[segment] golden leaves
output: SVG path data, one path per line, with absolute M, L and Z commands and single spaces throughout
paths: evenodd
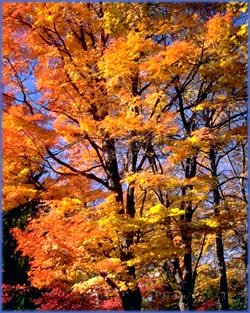
M 96 262 L 93 266 L 93 268 L 97 271 L 101 272 L 116 273 L 114 274 L 123 273 L 125 270 L 125 268 L 122 263 L 120 259 L 121 258 L 109 258 L 107 259 L 101 260 Z
M 149 51 L 155 48 L 153 42 L 149 39 L 144 39 L 142 35 L 139 33 L 131 31 L 127 35 L 126 37 L 121 37 L 113 41 L 110 46 L 105 52 L 103 57 L 98 64 L 98 65 L 103 76 L 109 80 L 107 82 L 109 90 L 116 90 L 122 83 L 129 84 L 133 78 L 138 73 L 139 69 L 139 65 L 145 58 Z
M 230 25 L 232 22 L 232 17 L 233 17 L 231 13 L 227 13 L 227 14 L 223 16 L 219 14 L 217 14 L 208 21 L 206 27 L 207 25 L 207 35 L 206 33 L 208 43 L 213 42 L 213 43 L 217 42 L 217 43 L 221 40 L 226 40 L 227 38 L 230 34 L 230 29 L 231 31 Z
M 181 227 L 187 227 L 197 239 L 201 232 L 213 232 L 223 220 L 211 217 L 209 203 L 215 182 L 209 175 L 208 155 L 210 147 L 223 148 L 232 141 L 246 139 L 246 127 L 240 126 L 225 132 L 226 127 L 213 131 L 207 125 L 217 126 L 231 115 L 231 110 L 238 110 L 236 98 L 245 72 L 246 25 L 234 26 L 232 13 L 213 16 L 206 24 L 198 14 L 188 14 L 187 6 L 175 8 L 161 3 L 149 17 L 146 4 L 86 4 L 42 3 L 29 6 L 30 11 L 23 5 L 17 5 L 15 14 L 13 6 L 6 5 L 4 51 L 14 59 L 13 65 L 6 63 L 5 79 L 8 95 L 13 97 L 17 92 L 27 92 L 14 75 L 21 71 L 27 73 L 30 63 L 35 60 L 37 64 L 31 74 L 37 93 L 31 101 L 35 114 L 31 114 L 27 103 L 17 104 L 9 99 L 4 120 L 4 205 L 8 209 L 38 196 L 48 205 L 48 211 L 30 223 L 28 232 L 15 232 L 21 250 L 33 258 L 30 274 L 35 285 L 42 287 L 58 279 L 64 279 L 71 282 L 77 290 L 91 289 L 93 285 L 103 283 L 100 272 L 105 271 L 109 277 L 116 280 L 120 291 L 135 287 L 135 282 L 126 275 L 127 266 L 134 266 L 138 269 L 153 263 L 157 266 L 177 253 L 183 253 Z M 45 190 L 40 192 L 32 180 L 42 169 L 47 166 L 48 174 L 41 179 Z M 62 161 L 57 164 L 46 152 L 47 145 Z M 197 223 L 189 223 L 186 216 L 195 210 L 194 218 Z M 122 261 L 121 252 L 131 253 L 130 260 Z M 111 153 L 106 153 L 104 141 L 113 145 Z M 123 201 L 117 202 L 116 189 L 121 190 Z M 131 206 L 136 212 L 133 218 L 127 214 Z M 63 166 L 63 160 L 67 161 L 76 171 Z M 192 161 L 196 168 L 189 179 Z M 185 118 L 189 127 L 181 127 Z M 104 183 L 100 186 L 93 177 Z M 117 167 L 114 180 L 112 170 Z M 87 277 L 86 272 L 91 274 L 91 280 Z M 165 234 L 173 234 L 174 239 Z M 230 208 L 236 206 L 230 202 Z M 129 204 L 129 196 L 133 198 Z
M 150 80 L 161 82 L 165 81 L 169 81 L 173 79 L 176 75 L 185 73 L 189 71 L 192 65 L 196 63 L 199 59 L 201 53 L 201 49 L 197 47 L 194 43 L 187 41 L 175 41 L 170 45 L 166 47 L 165 51 L 160 51 L 159 53 L 148 58 L 145 63 L 141 65 L 141 70 L 145 71 Z
M 235 86 L 237 89 L 242 83 L 240 79 L 246 65 L 246 53 L 245 55 L 246 40 L 244 37 L 246 28 L 246 24 L 244 23 L 239 27 L 233 24 L 233 19 L 234 13 L 229 9 L 227 13 L 224 15 L 217 14 L 210 19 L 206 24 L 205 39 L 204 43 L 206 48 L 204 59 L 209 58 L 209 62 L 205 62 L 200 69 L 200 73 L 203 75 L 210 75 L 218 77 L 218 82 L 222 88 L 226 88 L 230 86 Z M 236 34 L 240 32 L 239 36 Z
M 27 184 L 18 185 L 10 184 L 8 186 L 6 182 L 3 188 L 3 202 L 2 204 L 5 211 L 10 210 L 21 205 L 26 203 L 35 198 L 38 193 L 38 191 L 34 188 Z
M 8 210 L 25 203 L 33 199 L 40 193 L 32 178 L 34 176 L 38 174 L 42 169 L 43 164 L 42 153 L 45 153 L 44 143 L 49 145 L 55 140 L 52 136 L 53 131 L 50 131 L 42 126 L 44 122 L 44 117 L 40 114 L 29 115 L 26 107 L 20 105 L 18 106 L 11 106 L 3 113 L 3 147 L 4 151 L 3 156 L 3 176 L 4 180 L 3 195 L 3 205 L 4 209 Z
M 72 286 L 72 290 L 75 291 L 80 292 L 80 293 L 92 288 L 93 287 L 97 285 L 99 286 L 100 285 L 104 282 L 104 278 L 100 276 L 96 276 L 94 277 L 89 279 L 84 281 L 85 282 L 76 283 Z

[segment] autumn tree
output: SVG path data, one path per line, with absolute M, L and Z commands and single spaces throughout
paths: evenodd
M 228 7 L 227 13 L 218 14 L 209 19 L 207 23 L 197 25 L 196 32 L 191 34 L 192 40 L 201 50 L 200 58 L 188 63 L 190 69 L 182 70 L 175 79 L 175 83 L 171 87 L 175 92 L 171 90 L 169 102 L 169 109 L 175 106 L 179 113 L 182 132 L 182 137 L 172 148 L 174 153 L 182 163 L 183 176 L 191 182 L 181 187 L 183 199 L 182 206 L 185 212 L 182 218 L 185 222 L 185 226 L 181 223 L 180 228 L 181 242 L 186 251 L 182 259 L 178 258 L 169 265 L 173 273 L 177 278 L 179 287 L 183 296 L 183 309 L 192 307 L 192 294 L 195 282 L 196 272 L 196 264 L 192 270 L 192 237 L 195 237 L 192 218 L 202 214 L 202 203 L 197 204 L 193 203 L 194 198 L 198 199 L 195 186 L 192 182 L 193 178 L 207 175 L 207 188 L 206 207 L 214 206 L 214 214 L 218 223 L 216 229 L 216 244 L 220 283 L 220 301 L 222 309 L 228 309 L 226 270 L 222 239 L 222 229 L 227 230 L 226 222 L 221 221 L 226 218 L 222 214 L 224 204 L 221 203 L 224 198 L 232 195 L 232 189 L 221 193 L 221 186 L 238 179 L 242 180 L 244 186 L 244 176 L 232 174 L 226 180 L 221 173 L 228 172 L 225 158 L 239 146 L 239 141 L 245 140 L 246 132 L 246 85 L 243 81 L 245 77 L 246 61 L 246 25 L 234 26 L 236 15 L 233 19 L 232 7 Z M 245 193 L 246 189 L 242 187 L 236 194 Z M 243 201 L 239 201 L 243 207 L 243 215 L 246 207 Z M 173 74 L 177 69 L 174 65 L 170 70 Z M 229 59 L 230 50 L 234 52 Z M 191 194 L 191 199 L 185 196 Z M 200 188 L 203 183 L 199 180 Z M 157 78 L 161 78 L 159 71 Z M 224 137 L 224 146 L 221 142 Z M 224 171 L 218 170 L 224 167 Z M 240 10 L 245 10 L 243 6 Z M 231 210 L 233 206 L 231 202 Z
M 240 160 L 235 163 L 235 150 L 246 145 L 243 121 L 246 114 L 246 87 L 244 83 L 246 64 L 246 26 L 243 19 L 246 7 L 242 5 L 211 4 L 207 6 L 201 4 L 69 3 L 5 4 L 3 17 L 4 51 L 4 128 L 7 135 L 4 145 L 4 197 L 6 210 L 37 197 L 47 205 L 38 218 L 31 221 L 27 231 L 14 230 L 21 252 L 32 257 L 30 275 L 32 285 L 41 288 L 66 280 L 75 292 L 87 292 L 97 285 L 105 284 L 119 295 L 124 310 L 141 310 L 142 295 L 139 285 L 140 278 L 153 269 L 164 270 L 171 281 L 175 281 L 180 296 L 179 303 L 180 310 L 190 310 L 193 306 L 193 296 L 200 261 L 209 251 L 211 240 L 215 234 L 220 280 L 220 300 L 222 309 L 228 309 L 226 271 L 223 247 L 223 234 L 228 235 L 229 225 L 222 211 L 226 208 L 235 215 L 234 204 L 227 199 L 241 192 L 243 198 L 242 209 L 246 202 L 246 184 L 240 173 Z M 223 176 L 219 173 L 223 167 L 227 168 L 231 163 L 233 175 Z M 229 183 L 238 184 L 240 178 L 240 189 L 224 191 Z M 239 238 L 238 226 L 234 225 L 235 232 L 230 238 Z M 20 133 L 22 145 L 15 139 Z M 239 221 L 246 219 L 243 212 Z

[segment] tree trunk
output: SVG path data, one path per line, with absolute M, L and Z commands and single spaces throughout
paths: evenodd
M 142 298 L 141 293 L 139 287 L 135 287 L 137 288 L 133 290 L 128 290 L 120 292 L 120 296 L 122 303 L 123 309 L 126 311 L 131 311 L 135 310 L 136 311 L 140 311 L 141 309 Z
M 179 307 L 181 312 L 185 311 L 189 311 L 192 310 L 192 300 L 191 298 L 187 296 L 187 292 L 186 290 L 182 290 L 184 291 L 180 293 Z
M 216 233 L 216 250 L 218 266 L 220 282 L 220 305 L 222 310 L 229 310 L 228 296 L 227 279 L 226 270 L 226 266 L 224 256 L 224 251 L 221 228 L 219 227 Z
M 179 305 L 180 311 L 187 311 L 192 310 L 192 301 L 193 303 L 192 294 L 192 275 L 189 275 L 193 272 L 188 272 L 184 270 L 181 270 L 180 265 L 180 261 L 177 257 L 173 260 L 165 263 L 165 271 L 170 272 L 172 277 L 174 277 L 178 287 L 180 296 L 179 301 Z M 189 266 L 185 266 L 186 270 Z M 188 259 L 188 263 L 190 262 Z
M 223 243 L 222 230 L 220 226 L 219 226 L 216 231 L 216 252 L 218 268 L 219 273 L 220 289 L 220 294 L 219 296 L 221 309 L 224 310 L 229 310 L 228 295 L 227 279 L 226 270 L 226 266 L 224 256 L 224 248 Z M 220 214 L 219 212 L 218 207 L 220 203 L 220 195 L 217 182 L 218 177 L 217 176 L 216 153 L 215 149 L 214 148 L 210 148 L 209 156 L 211 169 L 212 173 L 212 177 L 216 180 L 216 183 L 213 189 L 214 214 L 218 218 Z
M 192 306 L 193 298 L 192 300 L 193 286 L 192 263 L 192 235 L 189 229 L 189 224 L 192 219 L 192 206 L 190 205 L 184 210 L 186 211 L 184 219 L 184 225 L 181 226 L 182 246 L 184 250 L 182 269 L 182 284 L 180 290 L 180 295 L 179 306 L 181 311 L 192 310 Z
M 118 168 L 115 145 L 114 140 L 109 138 L 107 134 L 107 136 L 103 141 L 103 157 L 105 164 L 105 168 L 108 179 L 109 186 L 111 190 L 113 190 L 116 194 L 116 198 L 117 202 L 122 203 L 123 203 L 123 195 L 122 188 L 120 182 L 120 176 Z
M 193 210 L 192 207 L 192 201 L 185 201 L 183 200 L 181 204 L 181 210 L 186 211 L 180 218 L 180 227 L 178 232 L 181 237 L 181 248 L 183 251 L 183 256 L 174 258 L 171 262 L 166 262 L 164 270 L 170 273 L 175 280 L 178 287 L 179 292 L 180 296 L 179 301 L 179 305 L 180 311 L 187 311 L 192 310 L 193 301 L 194 281 L 192 265 L 192 229 L 190 228 L 190 224 L 192 221 Z M 187 179 L 195 177 L 196 173 L 196 157 L 186 159 L 185 174 L 185 178 Z M 187 188 L 194 188 L 191 184 L 190 186 L 184 186 L 182 189 L 182 196 L 185 197 Z M 171 233 L 170 237 L 173 243 L 173 247 L 175 246 L 174 242 L 174 238 L 177 234 Z
M 120 176 L 118 168 L 118 165 L 114 140 L 107 136 L 103 141 L 103 153 L 109 185 L 116 194 L 116 202 L 123 204 L 123 194 L 122 187 L 120 181 Z M 125 311 L 130 310 L 134 310 L 141 311 L 142 296 L 140 290 L 138 286 L 133 289 L 128 289 L 124 291 L 119 291 L 119 295 L 122 302 L 123 308 Z M 125 233 L 121 247 L 120 257 L 121 261 L 126 261 L 131 260 L 133 256 L 129 249 L 133 242 L 133 233 Z M 121 214 L 126 214 L 133 218 L 135 214 L 134 191 L 134 187 L 128 185 L 126 204 L 119 212 Z M 131 144 L 130 151 L 130 157 L 129 170 L 135 172 L 137 157 L 135 143 Z M 135 280 L 135 266 L 127 266 L 127 276 L 128 282 Z M 105 279 L 114 290 L 118 288 L 109 279 Z
M 191 253 L 186 253 L 184 256 L 185 269 L 184 269 L 182 277 L 183 279 L 183 284 L 182 289 L 180 295 L 179 306 L 181 311 L 192 310 L 193 301 L 192 294 L 192 284 L 193 286 L 192 277 L 192 268 L 191 257 Z
M 137 285 L 136 288 L 132 290 L 130 289 L 120 292 L 120 297 L 122 301 L 123 308 L 125 311 L 130 310 L 134 310 L 141 311 L 142 296 L 140 290 Z M 126 204 L 125 208 L 125 212 L 130 218 L 134 218 L 135 212 L 134 188 L 134 187 L 129 185 L 127 191 Z M 134 233 L 130 232 L 125 234 L 125 244 L 122 248 L 121 253 L 121 260 L 126 261 L 133 259 L 133 254 L 128 250 L 133 243 L 133 239 Z M 128 154 L 128 171 L 136 173 L 137 153 L 136 142 L 133 140 L 130 144 Z M 127 273 L 131 277 L 133 281 L 136 277 L 135 270 L 135 266 L 128 266 Z
M 180 294 L 179 307 L 181 311 L 187 311 L 192 310 L 193 298 L 192 298 L 194 286 L 193 276 L 192 261 L 192 233 L 190 228 L 190 224 L 192 221 L 193 210 L 192 209 L 192 201 L 186 202 L 181 203 L 182 210 L 186 212 L 181 218 L 181 224 L 180 229 L 181 235 L 182 247 L 184 250 L 183 258 L 182 258 L 179 271 L 179 280 L 175 274 L 176 279 L 179 289 Z M 178 85 L 180 83 L 178 75 L 175 80 L 175 89 L 178 101 L 180 112 L 180 116 L 185 130 L 190 136 L 190 132 L 194 130 L 192 127 L 192 120 L 196 117 L 193 115 L 191 119 L 186 116 L 184 106 L 182 91 Z M 185 178 L 188 179 L 192 178 L 196 176 L 197 166 L 197 161 L 196 156 L 186 158 L 185 171 Z M 187 188 L 192 190 L 193 186 L 191 184 L 190 186 L 182 188 L 182 196 L 185 196 Z
M 192 298 L 194 282 L 193 281 L 192 258 L 192 233 L 190 228 L 190 224 L 192 221 L 192 217 L 193 213 L 192 208 L 192 201 L 188 202 L 183 202 L 181 207 L 185 212 L 181 219 L 181 228 L 182 248 L 184 249 L 183 262 L 181 266 L 182 274 L 182 282 L 180 290 L 180 295 L 179 306 L 181 311 L 192 310 L 193 298 Z M 185 178 L 189 179 L 195 177 L 196 173 L 196 156 L 191 158 L 187 158 L 186 162 L 185 173 Z M 186 195 L 186 186 L 182 190 L 182 196 Z M 187 188 L 193 188 L 191 185 Z

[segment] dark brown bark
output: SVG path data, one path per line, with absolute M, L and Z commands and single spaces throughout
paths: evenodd
M 135 210 L 134 193 L 134 187 L 130 186 L 128 186 L 127 193 L 126 210 L 126 214 L 127 214 L 131 217 L 133 218 L 135 214 Z
M 192 206 L 190 203 L 185 209 L 185 214 L 181 223 L 181 227 L 182 247 L 184 250 L 182 269 L 182 281 L 181 288 L 179 288 L 180 292 L 180 296 L 179 305 L 181 311 L 192 310 L 192 306 L 193 300 L 192 296 L 193 288 L 192 289 L 193 284 L 192 261 L 192 234 L 189 225 L 192 220 Z M 183 210 L 185 205 L 183 204 Z
M 128 153 L 128 171 L 131 172 L 135 173 L 136 172 L 137 156 L 138 151 L 137 146 L 137 142 L 132 140 L 129 146 Z M 131 217 L 133 218 L 135 214 L 135 210 L 134 191 L 134 187 L 133 185 L 129 185 L 127 190 L 126 213 L 127 214 Z M 135 135 L 135 133 L 132 133 L 132 135 Z
M 192 207 L 192 202 L 183 202 L 180 208 L 186 212 L 181 218 L 181 222 L 180 227 L 182 242 L 182 248 L 184 249 L 183 260 L 181 268 L 182 279 L 180 287 L 179 285 L 180 295 L 179 306 L 181 311 L 192 310 L 193 302 L 193 289 L 194 283 L 193 279 L 192 258 L 192 232 L 190 226 L 192 219 L 193 212 Z M 196 157 L 186 158 L 185 171 L 185 178 L 189 179 L 195 177 L 196 173 L 197 164 L 196 163 Z M 182 192 L 182 196 L 186 196 L 186 188 L 193 189 L 192 185 L 189 186 L 183 187 Z
M 179 307 L 181 311 L 187 311 L 192 310 L 193 302 L 193 289 L 194 283 L 193 279 L 192 258 L 192 231 L 190 227 L 190 223 L 192 222 L 192 217 L 193 213 L 191 201 L 187 202 L 183 201 L 181 207 L 181 209 L 185 211 L 184 215 L 181 216 L 180 225 L 180 231 L 181 237 L 182 247 L 184 251 L 182 259 L 178 259 L 178 271 L 177 268 L 176 259 L 175 264 L 175 278 L 180 292 Z M 191 130 L 192 130 L 193 118 L 188 118 L 185 113 L 183 98 L 182 94 L 185 87 L 180 85 L 179 77 L 177 75 L 174 82 L 175 84 L 176 98 L 177 98 L 179 107 L 179 111 L 183 126 L 187 134 L 190 134 Z M 197 169 L 197 161 L 195 156 L 186 159 L 184 168 L 185 174 L 185 178 L 188 179 L 195 177 Z M 187 189 L 192 189 L 192 186 L 193 185 L 182 187 L 182 196 L 185 196 Z
M 120 292 L 120 297 L 122 301 L 123 309 L 126 311 L 139 311 L 141 310 L 141 306 L 142 298 L 141 293 L 139 287 L 135 287 L 137 288 L 133 290 L 128 290 Z
M 218 268 L 219 273 L 220 289 L 220 293 L 219 297 L 220 301 L 220 305 L 222 310 L 228 310 L 229 308 L 228 297 L 228 288 L 227 283 L 226 266 L 224 256 L 224 249 L 223 242 L 222 229 L 219 225 L 216 231 L 216 252 Z M 218 187 L 217 174 L 216 156 L 216 152 L 214 148 L 210 148 L 209 156 L 212 175 L 212 176 L 215 180 L 213 191 L 214 213 L 214 214 L 217 218 L 220 215 L 218 207 L 220 203 L 220 195 Z
M 120 297 L 122 301 L 124 311 L 125 310 L 134 310 L 141 311 L 142 296 L 140 290 L 137 285 L 136 288 L 132 290 L 130 289 L 120 292 Z M 137 148 L 137 142 L 132 140 L 129 146 L 128 155 L 128 170 L 131 172 L 136 172 L 137 154 L 138 153 Z M 129 185 L 127 190 L 126 205 L 125 212 L 129 217 L 134 218 L 135 212 L 134 186 Z M 124 241 L 125 245 L 121 251 L 121 260 L 126 261 L 130 260 L 133 256 L 129 249 L 133 242 L 134 232 L 130 232 L 125 235 Z M 135 273 L 135 266 L 128 266 L 128 273 L 134 280 L 136 276 Z
M 122 188 L 120 182 L 120 176 L 118 168 L 115 145 L 114 139 L 110 139 L 107 135 L 106 137 L 103 141 L 103 148 L 102 146 L 103 152 L 103 159 L 105 164 L 105 168 L 108 178 L 108 182 L 110 189 L 112 189 L 116 194 L 116 198 L 117 202 L 123 203 L 123 195 Z
M 120 181 L 120 176 L 118 168 L 118 164 L 116 154 L 115 144 L 114 140 L 107 136 L 103 141 L 103 157 L 108 178 L 108 182 L 110 187 L 116 192 L 116 201 L 123 204 L 123 194 L 122 187 Z M 131 310 L 141 310 L 142 296 L 140 290 L 138 286 L 133 289 L 129 289 L 129 288 L 125 291 L 118 291 L 123 307 L 124 311 Z M 133 256 L 129 249 L 133 242 L 133 233 L 125 233 L 120 249 L 120 257 L 121 261 L 126 261 L 131 260 Z M 135 213 L 134 190 L 134 186 L 128 186 L 125 209 L 119 211 L 120 214 L 126 214 L 132 218 L 134 217 Z M 136 148 L 136 143 L 132 143 L 129 150 L 129 170 L 134 172 L 136 168 L 137 155 Z M 135 266 L 127 266 L 127 274 L 131 277 L 131 281 L 135 279 Z
M 168 277 L 170 277 L 175 280 L 176 284 L 177 284 L 180 296 L 179 301 L 179 305 L 180 311 L 187 311 L 192 310 L 192 305 L 193 301 L 192 296 L 192 283 L 190 275 L 192 271 L 188 273 L 183 270 L 180 265 L 180 260 L 177 256 L 171 261 L 166 261 L 163 268 L 166 273 Z M 188 268 L 187 265 L 186 268 Z
M 121 300 L 124 312 L 125 311 L 131 311 L 135 310 L 136 311 L 141 311 L 142 297 L 139 287 L 137 286 L 133 289 L 128 289 L 125 291 L 120 291 L 118 286 L 109 278 L 105 272 L 101 272 L 100 275 L 104 278 L 106 282 L 112 289 L 117 291 Z
M 181 205 L 181 209 L 185 211 L 180 220 L 180 224 L 181 246 L 184 251 L 182 257 L 176 257 L 171 263 L 167 262 L 166 263 L 168 267 L 167 271 L 170 271 L 176 282 L 179 290 L 180 295 L 179 304 L 180 311 L 187 311 L 192 310 L 193 304 L 194 278 L 193 276 L 192 261 L 192 231 L 190 227 L 190 224 L 192 220 L 193 211 L 192 206 L 192 202 L 187 202 L 183 201 Z M 185 174 L 185 178 L 193 178 L 196 174 L 196 158 L 186 159 Z M 190 186 L 182 187 L 182 196 L 186 196 L 186 188 L 192 188 L 191 184 Z M 174 237 L 174 234 L 171 235 Z

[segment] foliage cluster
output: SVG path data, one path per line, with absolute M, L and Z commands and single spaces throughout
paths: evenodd
M 24 307 L 30 290 L 40 293 L 34 303 L 41 309 L 119 309 L 130 310 L 153 309 L 177 309 L 184 310 L 245 308 L 247 260 L 247 87 L 246 77 L 247 57 L 247 3 L 176 4 L 172 3 L 46 3 L 4 3 L 3 8 L 3 168 L 3 205 L 6 216 L 5 239 L 5 258 L 24 263 L 22 269 L 23 281 L 15 281 L 4 264 L 6 295 L 12 293 L 14 288 L 23 301 L 20 305 Z M 235 286 L 241 286 L 241 295 Z

